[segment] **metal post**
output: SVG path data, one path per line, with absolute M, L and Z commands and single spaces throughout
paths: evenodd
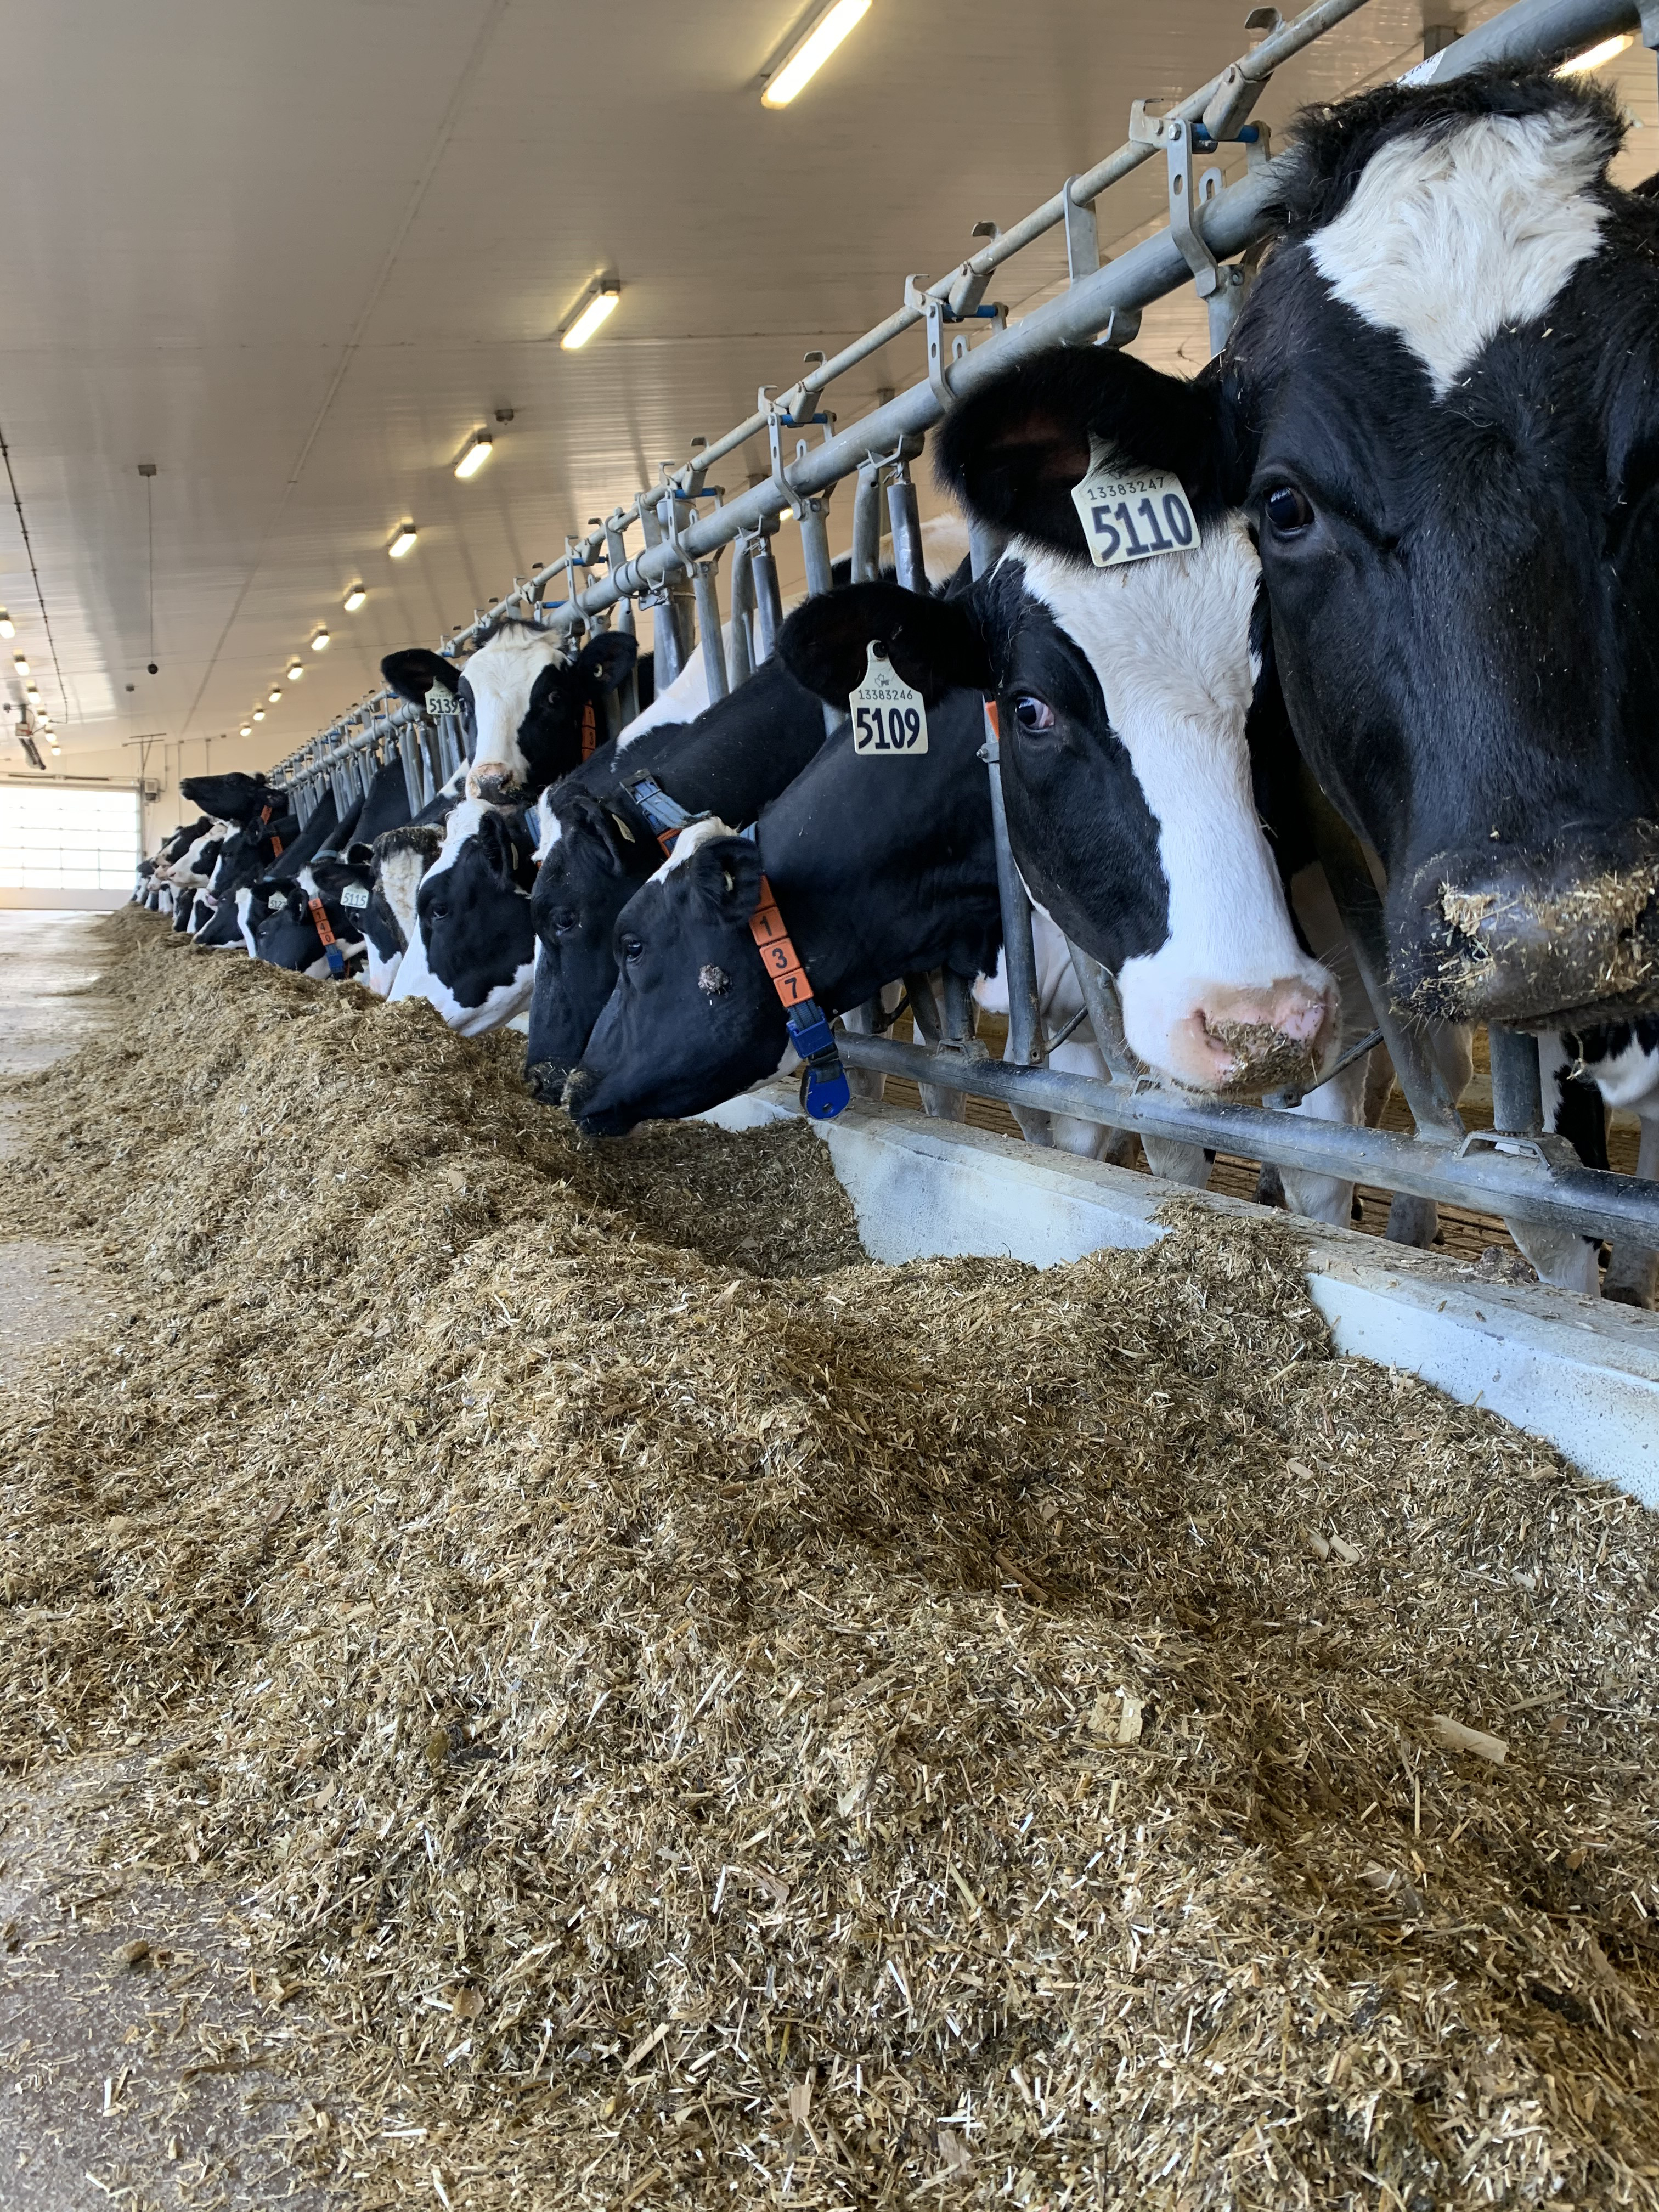
M 831 589 L 832 570 L 827 530 L 828 500 L 811 496 L 799 503 L 798 508 L 805 569 L 806 588 L 810 596 L 817 596 Z
M 776 526 L 775 522 L 770 531 L 763 526 L 755 534 L 751 554 L 751 562 L 759 645 L 758 661 L 763 664 L 773 656 L 777 632 L 782 619 L 780 589 L 770 540 Z
M 751 623 L 754 604 L 754 584 L 750 540 L 739 539 L 734 546 L 730 579 L 731 632 L 730 678 L 732 689 L 738 688 L 752 675 L 754 664 Z
M 887 494 L 895 564 L 899 583 L 908 591 L 927 592 L 927 583 L 915 489 L 906 465 L 899 464 L 890 476 Z
M 698 562 L 692 572 L 698 624 L 701 633 L 709 704 L 726 697 L 730 689 L 722 645 L 721 627 L 715 584 L 716 562 Z
M 1535 1136 L 1543 1131 L 1543 1116 L 1538 1047 L 1535 1036 L 1493 1026 L 1489 1032 L 1494 1128 L 1499 1132 Z
M 859 471 L 854 497 L 851 567 L 853 582 L 874 581 L 879 574 L 880 504 L 879 482 L 881 465 L 878 460 L 867 460 Z
M 639 712 L 637 664 L 635 665 L 617 690 L 619 726 L 625 728 Z M 621 602 L 617 624 L 619 633 L 637 640 L 636 619 L 634 604 L 630 598 Z

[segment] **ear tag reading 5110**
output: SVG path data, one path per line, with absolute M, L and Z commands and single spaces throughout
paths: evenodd
M 1127 467 L 1114 459 L 1112 448 L 1091 437 L 1091 470 L 1071 491 L 1094 565 L 1104 568 L 1195 548 L 1200 533 L 1180 477 L 1164 471 Z
M 925 755 L 929 750 L 926 713 L 921 694 L 902 680 L 892 666 L 880 644 L 872 641 L 867 645 L 867 664 L 864 681 L 849 695 L 849 709 L 853 724 L 855 755 L 885 757 Z

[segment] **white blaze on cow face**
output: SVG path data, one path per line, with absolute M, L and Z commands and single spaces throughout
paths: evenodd
M 510 624 L 495 632 L 465 663 L 460 685 L 471 700 L 476 738 L 465 787 L 469 799 L 523 792 L 531 775 L 530 765 L 518 738 L 537 680 L 546 667 L 568 665 L 574 656 L 569 642 L 558 634 Z
M 690 824 L 678 836 L 672 850 L 650 879 L 653 883 L 661 883 L 703 845 L 715 839 L 732 836 L 738 833 L 717 817 L 711 816 Z
M 1603 136 L 1595 120 L 1578 113 L 1480 117 L 1393 141 L 1369 160 L 1344 213 L 1309 240 L 1312 261 L 1334 295 L 1374 326 L 1395 332 L 1421 360 L 1442 398 L 1500 328 L 1541 318 L 1579 264 L 1597 252 L 1607 210 L 1593 192 L 1607 155 Z
M 1245 726 L 1258 672 L 1249 643 L 1261 565 L 1242 518 L 1210 522 L 1197 550 L 1113 569 L 1086 570 L 1016 539 L 1008 556 L 1024 563 L 1025 586 L 1084 653 L 1099 684 L 1112 730 L 1123 746 L 1158 832 L 1158 856 L 1168 886 L 1168 935 L 1155 953 L 1129 957 L 1117 976 L 1127 1043 L 1141 1059 L 1179 1081 L 1209 1091 L 1249 1083 L 1254 1061 L 1300 1048 L 1318 1065 L 1336 1041 L 1338 994 L 1334 977 L 1300 950 L 1255 802 Z
M 416 874 L 410 897 L 410 921 L 405 931 L 406 947 L 387 994 L 388 1002 L 419 998 L 435 1006 L 447 1026 L 464 1036 L 478 1036 L 505 1024 L 528 1009 L 533 986 L 534 957 L 520 967 L 510 982 L 492 988 L 479 1006 L 465 1005 L 430 968 L 416 897 L 422 882 L 441 875 L 454 866 L 463 848 L 486 814 L 501 811 L 471 798 L 456 805 L 446 820 L 442 848 L 428 867 Z

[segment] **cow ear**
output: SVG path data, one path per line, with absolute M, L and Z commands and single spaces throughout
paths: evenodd
M 1082 559 L 1089 552 L 1071 492 L 1089 471 L 1096 441 L 1124 466 L 1166 471 L 1179 477 L 1200 519 L 1236 497 L 1227 453 L 1220 378 L 1212 369 L 1191 380 L 1167 375 L 1115 349 L 1098 347 L 1054 349 L 1014 368 L 951 409 L 935 437 L 938 480 L 972 515 L 1001 531 Z
M 416 706 L 423 705 L 428 691 L 438 684 L 452 693 L 458 691 L 459 675 L 453 665 L 435 652 L 423 648 L 410 648 L 385 655 L 380 665 L 381 676 L 397 695 Z
M 777 656 L 798 682 L 844 712 L 850 693 L 866 673 L 868 645 L 879 643 L 898 674 L 933 706 L 945 690 L 960 688 L 988 692 L 995 688 L 988 651 L 976 622 L 977 606 L 973 592 L 941 599 L 911 592 L 894 583 L 864 583 L 807 600 L 788 617 L 778 635 Z
M 627 850 L 617 820 L 611 811 L 586 793 L 576 793 L 559 807 L 562 840 L 580 842 L 609 874 L 620 875 L 629 872 L 625 855 Z
M 583 648 L 575 663 L 576 674 L 583 684 L 603 693 L 611 691 L 624 682 L 635 665 L 638 653 L 637 640 L 623 632 L 616 630 L 598 633 Z
M 746 922 L 759 902 L 762 878 L 761 861 L 754 841 L 738 836 L 716 837 L 699 847 L 684 865 L 688 887 L 696 901 L 711 917 L 727 923 Z

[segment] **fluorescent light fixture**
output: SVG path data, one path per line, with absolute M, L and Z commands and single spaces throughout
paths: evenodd
M 4 607 L 0 607 L 0 638 L 9 639 L 15 635 L 15 626 Z
M 258 723 L 261 722 L 266 718 L 264 708 L 259 708 L 253 710 L 252 719 L 253 722 Z
M 311 648 L 313 653 L 320 653 L 327 649 L 331 641 L 329 633 L 325 628 L 321 628 L 311 639 Z
M 792 102 L 868 11 L 872 0 L 833 0 L 833 4 L 820 13 L 768 82 L 762 95 L 763 106 L 779 109 Z
M 241 725 L 240 730 L 240 734 L 246 738 L 252 734 L 252 726 L 251 722 Z
M 287 670 L 287 680 L 291 683 L 296 682 L 303 678 L 305 672 L 303 665 L 296 659 L 291 662 Z
M 268 700 L 270 703 L 274 704 L 279 702 L 283 695 L 280 687 L 274 686 L 268 694 Z
M 1601 41 L 1562 64 L 1555 73 L 1559 76 L 1569 76 L 1594 72 L 1614 59 L 1633 44 L 1633 34 L 1626 33 L 1614 35 Z
M 40 695 L 35 684 L 31 680 L 25 686 L 27 696 L 32 700 L 38 700 Z
M 16 670 L 21 676 L 27 677 L 31 672 L 28 662 L 23 653 L 14 653 L 14 664 Z
M 476 474 L 490 458 L 494 442 L 489 434 L 477 432 L 454 465 L 453 473 L 458 479 L 465 480 Z
M 368 594 L 364 587 L 359 583 L 356 583 L 349 589 L 343 603 L 343 611 L 349 613 L 356 612 L 365 604 Z
M 413 548 L 416 542 L 418 532 L 411 521 L 405 521 L 400 527 L 387 549 L 389 556 L 394 560 L 404 557 Z
M 620 286 L 614 283 L 605 283 L 598 287 L 576 318 L 561 337 L 562 349 L 577 350 L 586 344 L 615 309 L 620 299 Z

